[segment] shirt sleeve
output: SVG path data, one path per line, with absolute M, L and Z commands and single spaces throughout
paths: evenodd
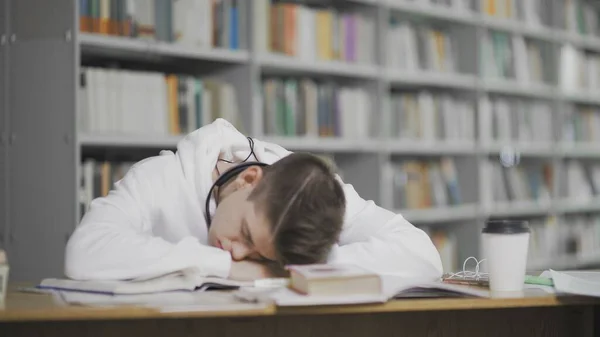
M 143 168 L 134 166 L 123 179 L 115 184 L 115 188 L 105 197 L 95 199 L 79 225 L 67 242 L 65 261 L 65 273 L 68 278 L 84 280 L 90 279 L 101 280 L 145 279 L 177 271 L 192 269 L 204 276 L 228 277 L 231 264 L 231 255 L 220 249 L 202 244 L 194 237 L 189 236 L 173 243 L 153 235 L 151 219 L 154 206 L 154 196 L 161 194 L 156 189 L 158 184 L 153 184 L 144 174 Z
M 440 255 L 431 240 L 425 232 L 415 227 L 400 215 L 380 207 L 372 201 L 367 201 L 361 198 L 350 184 L 342 183 L 347 203 L 344 227 L 338 244 L 334 246 L 329 258 L 329 262 L 353 263 L 367 269 L 381 274 L 409 278 L 435 279 L 441 277 L 443 270 Z

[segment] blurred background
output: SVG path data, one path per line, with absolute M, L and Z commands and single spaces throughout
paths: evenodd
M 13 281 L 63 275 L 64 245 L 93 198 L 105 195 L 133 163 L 165 149 L 174 149 L 182 136 L 220 117 L 229 120 L 245 134 L 277 143 L 293 151 L 309 151 L 334 160 L 345 182 L 353 184 L 361 196 L 398 213 L 429 234 L 442 255 L 445 271 L 458 271 L 468 256 L 481 257 L 480 233 L 486 219 L 528 219 L 532 228 L 528 269 L 586 269 L 600 266 L 600 43 L 597 1 L 571 0 L 311 0 L 301 1 L 231 0 L 0 0 L 0 248 L 7 249 Z

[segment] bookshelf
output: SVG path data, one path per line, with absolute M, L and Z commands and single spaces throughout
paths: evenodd
M 238 32 L 234 48 L 134 38 L 79 31 L 81 1 L 64 1 L 57 5 L 38 0 L 0 0 L 1 13 L 10 13 L 11 21 L 0 15 L 0 103 L 0 175 L 0 215 L 0 247 L 7 249 L 16 268 L 10 268 L 15 281 L 62 274 L 64 244 L 80 218 L 80 180 L 86 177 L 81 164 L 88 159 L 103 161 L 136 161 L 165 149 L 174 149 L 183 134 L 161 133 L 83 132 L 79 105 L 86 100 L 79 89 L 80 74 L 85 68 L 151 72 L 155 74 L 183 74 L 203 80 L 227 84 L 243 130 L 252 136 L 279 144 L 291 150 L 326 154 L 334 159 L 344 178 L 364 197 L 401 214 L 434 236 L 455 267 L 468 256 L 480 256 L 479 234 L 486 218 L 524 218 L 547 223 L 555 217 L 558 228 L 569 228 L 571 217 L 600 215 L 600 204 L 595 194 L 582 202 L 569 197 L 569 162 L 573 160 L 592 164 L 600 159 L 600 145 L 596 138 L 568 139 L 572 113 L 593 114 L 600 104 L 596 79 L 566 78 L 568 45 L 586 55 L 600 54 L 600 34 L 580 34 L 569 19 L 555 17 L 562 0 L 552 0 L 538 19 L 530 9 L 522 10 L 522 16 L 486 14 L 485 1 L 357 0 L 322 2 L 326 7 L 363 23 L 362 42 L 373 53 L 360 53 L 344 42 L 338 53 L 344 57 L 320 56 L 321 50 L 303 35 L 297 36 L 302 49 L 283 43 L 274 50 L 265 36 L 270 31 L 265 18 L 266 1 L 256 0 L 252 5 L 238 0 Z M 367 137 L 339 137 L 294 131 L 290 135 L 270 134 L 265 113 L 264 83 L 270 79 L 311 80 L 344 89 L 360 90 L 368 107 L 368 123 L 359 131 Z M 423 167 L 448 191 L 451 185 L 458 189 L 458 198 L 445 204 L 449 195 L 437 195 L 414 210 L 396 206 L 399 182 L 405 174 L 398 167 Z M 538 268 L 600 266 L 598 251 L 537 256 L 531 263 Z M 495 63 L 496 69 L 487 69 L 479 45 L 497 32 L 507 47 L 526 54 L 511 64 Z M 430 129 L 398 129 L 400 115 L 406 121 L 418 115 L 422 123 L 436 123 L 438 115 L 450 124 L 455 110 L 473 110 L 463 116 L 464 124 L 473 125 L 450 137 L 451 126 L 433 134 Z M 390 49 L 389 39 L 400 39 L 403 46 L 418 45 L 422 27 L 430 30 L 427 47 L 415 48 L 415 54 L 397 57 L 398 50 Z M 515 199 L 508 190 L 503 200 L 497 186 L 510 186 L 510 180 L 528 182 Z M 493 165 L 508 160 L 523 169 L 505 179 Z M 528 130 L 513 126 L 524 116 L 545 114 L 550 117 L 533 120 Z M 504 114 L 495 101 L 525 102 L 509 109 L 517 114 Z M 454 175 L 432 169 L 443 162 L 452 162 Z M 528 103 L 543 102 L 549 111 L 533 112 Z M 534 167 L 548 166 L 553 174 L 542 179 Z M 53 12 L 53 16 L 36 16 L 35 24 L 28 24 L 34 12 Z M 591 65 L 574 58 L 582 70 Z M 540 197 L 539 188 L 547 188 L 547 198 Z M 542 49 L 541 59 L 528 56 Z M 34 248 L 44 260 L 30 256 Z M 533 126 L 544 126 L 546 133 L 537 132 Z M 529 176 L 544 183 L 530 184 Z M 303 17 L 316 13 L 302 10 Z M 315 1 L 307 6 L 316 10 Z

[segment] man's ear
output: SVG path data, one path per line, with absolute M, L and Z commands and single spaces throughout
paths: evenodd
M 249 187 L 253 187 L 257 185 L 263 177 L 263 171 L 262 167 L 258 166 L 251 166 L 242 171 L 238 176 L 236 180 L 236 184 L 238 188 Z

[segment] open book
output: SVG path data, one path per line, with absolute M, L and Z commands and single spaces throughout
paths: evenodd
M 254 286 L 254 282 L 247 282 L 237 281 L 213 277 L 203 277 L 197 274 L 191 273 L 178 272 L 151 279 L 145 280 L 111 281 L 83 281 L 67 279 L 48 278 L 44 280 L 36 287 L 40 289 L 67 291 L 74 291 L 101 294 L 115 295 L 136 294 L 145 294 L 174 291 L 197 291 L 217 289 L 237 289 L 241 287 Z
M 375 303 L 384 303 L 392 299 L 407 298 L 431 298 L 454 297 L 478 297 L 487 298 L 492 297 L 487 289 L 454 284 L 447 284 L 440 281 L 422 280 L 408 280 L 403 278 L 388 276 L 380 276 L 382 284 L 378 291 L 369 292 L 365 291 L 360 292 L 354 291 L 348 292 L 342 295 L 338 293 L 303 294 L 287 287 L 265 290 L 257 289 L 241 289 L 236 292 L 237 296 L 247 301 L 263 301 L 267 299 L 272 300 L 277 306 L 309 306 L 332 305 L 345 305 Z M 344 287 L 343 283 L 338 283 L 339 286 Z
M 541 274 L 542 277 L 549 277 L 553 279 L 554 287 L 558 293 L 570 294 L 586 296 L 600 297 L 600 271 L 556 271 L 552 269 Z

